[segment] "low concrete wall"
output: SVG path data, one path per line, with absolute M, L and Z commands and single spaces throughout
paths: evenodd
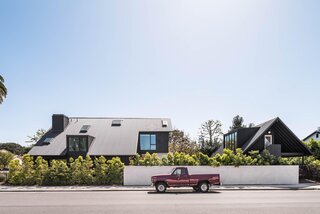
M 299 182 L 299 166 L 281 166 L 242 166 L 238 167 L 230 166 L 213 167 L 207 166 L 187 166 L 190 174 L 198 174 L 213 173 L 220 174 L 220 177 L 222 185 L 243 185 L 247 184 L 248 185 L 253 184 L 257 185 L 298 184 Z M 168 174 L 175 166 L 126 166 L 124 170 L 124 185 L 151 185 L 151 176 L 159 174 Z

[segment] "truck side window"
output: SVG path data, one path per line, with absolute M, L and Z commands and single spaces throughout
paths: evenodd
M 186 168 L 182 168 L 181 171 L 181 175 L 187 175 L 188 173 L 187 174 L 187 169 Z
M 180 176 L 181 174 L 181 169 L 176 169 L 173 174 L 177 176 Z

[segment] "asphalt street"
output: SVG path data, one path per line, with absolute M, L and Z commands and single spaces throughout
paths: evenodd
M 205 193 L 185 192 L 177 190 L 171 190 L 171 192 L 160 194 L 154 192 L 140 191 L 112 191 L 102 192 L 103 191 L 92 192 L 0 192 L 0 213 L 8 214 L 15 213 L 21 213 L 25 214 L 30 213 L 34 214 L 41 213 L 67 213 L 65 214 L 74 213 L 78 214 L 87 213 L 100 213 L 135 214 L 150 213 L 154 214 L 175 213 L 191 214 L 202 213 L 226 213 L 230 214 L 259 213 L 285 213 L 296 214 L 320 213 L 320 191 L 314 190 L 280 190 L 244 191 L 246 190 L 213 192 Z

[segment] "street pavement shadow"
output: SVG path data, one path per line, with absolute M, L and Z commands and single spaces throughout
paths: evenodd
M 206 193 L 203 193 L 195 191 L 188 191 L 182 190 L 184 191 L 173 190 L 169 191 L 171 190 L 168 190 L 164 193 L 159 193 L 155 191 L 149 191 L 146 193 L 151 194 L 161 194 L 159 195 L 164 194 L 219 194 L 222 192 L 214 191 L 210 191 Z

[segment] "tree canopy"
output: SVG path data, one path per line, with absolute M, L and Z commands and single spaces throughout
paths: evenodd
M 194 154 L 199 151 L 199 148 L 196 142 L 191 140 L 188 134 L 187 134 L 183 131 L 176 129 L 170 133 L 169 140 L 169 151 L 173 153 L 178 152 L 182 152 L 188 154 Z
M 5 85 L 4 84 L 4 79 L 0 74 L 0 104 L 2 103 L 4 99 L 7 95 L 7 89 Z
M 223 133 L 221 128 L 222 126 L 221 122 L 218 120 L 209 120 L 207 121 L 201 125 L 200 130 L 199 140 L 200 150 L 203 153 L 209 156 L 210 156 L 221 146 Z
M 233 118 L 232 123 L 232 124 L 229 129 L 231 130 L 229 131 L 231 131 L 235 129 L 247 127 L 244 125 L 244 121 L 243 117 L 242 117 L 238 115 L 237 115 Z

